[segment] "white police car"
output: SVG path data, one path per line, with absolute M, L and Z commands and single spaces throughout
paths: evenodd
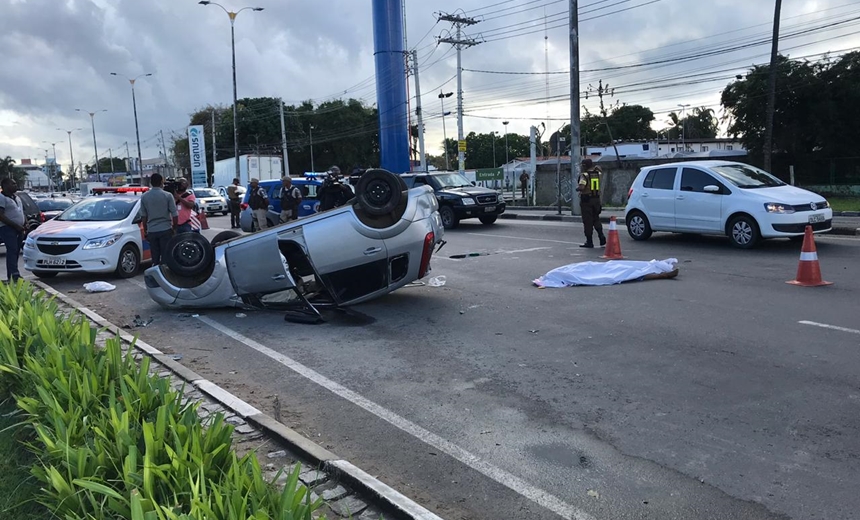
M 24 268 L 42 278 L 53 277 L 62 272 L 115 273 L 118 277 L 126 278 L 134 276 L 138 271 L 141 263 L 151 261 L 149 243 L 143 237 L 139 214 L 140 194 L 148 189 L 139 187 L 98 188 L 93 191 L 99 194 L 86 198 L 39 227 L 28 235 L 23 248 Z

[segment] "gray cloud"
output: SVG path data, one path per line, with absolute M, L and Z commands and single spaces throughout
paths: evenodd
M 134 130 L 128 82 L 108 74 L 114 71 L 131 76 L 150 71 L 155 75 L 137 83 L 137 102 L 145 157 L 157 154 L 156 132 L 183 132 L 189 114 L 205 104 L 229 104 L 232 97 L 230 69 L 230 25 L 226 14 L 214 6 L 199 6 L 195 0 L 0 0 L 0 49 L 6 73 L 0 88 L 0 153 L 18 158 L 36 156 L 46 140 L 63 143 L 57 155 L 66 163 L 65 135 L 54 128 L 85 128 L 75 136 L 75 157 L 85 161 L 93 157 L 88 118 L 73 109 L 109 109 L 96 117 L 100 154 L 129 142 L 134 155 Z M 242 12 L 235 22 L 239 96 L 281 96 L 290 103 L 340 94 L 375 102 L 374 82 L 362 82 L 374 73 L 371 8 L 368 0 L 255 0 L 247 4 L 223 0 L 224 6 L 259 4 L 264 12 Z M 581 63 L 585 70 L 640 63 L 768 31 L 772 2 L 668 0 L 593 20 L 587 18 L 647 1 L 636 0 L 584 15 L 581 30 Z M 449 45 L 434 46 L 434 38 L 449 29 L 448 23 L 435 24 L 434 12 L 461 9 L 488 19 L 469 29 L 469 33 L 493 41 L 507 26 L 543 17 L 565 10 L 567 3 L 546 1 L 503 12 L 521 1 L 480 10 L 500 0 L 441 0 L 435 3 L 407 0 L 407 28 L 410 46 L 421 49 L 423 99 L 427 116 L 428 149 L 435 151 L 442 136 L 436 88 L 455 74 L 455 63 Z M 498 117 L 511 118 L 510 132 L 527 133 L 529 125 L 546 119 L 545 76 L 502 76 L 468 72 L 464 73 L 465 131 L 504 130 Z M 469 69 L 544 72 L 545 66 L 543 22 L 532 22 L 533 34 L 484 43 L 463 52 L 463 65 Z M 584 86 L 605 77 L 615 87 L 682 76 L 696 71 L 749 66 L 769 50 L 764 46 L 734 53 L 670 66 L 582 74 Z M 664 113 L 678 103 L 715 104 L 722 82 L 660 90 L 633 90 L 616 96 L 617 101 L 644 104 Z M 823 0 L 786 4 L 783 27 L 829 16 L 847 17 L 855 8 L 828 9 L 842 4 L 837 0 Z M 785 48 L 806 44 L 790 53 L 797 55 L 859 45 L 857 36 L 814 43 L 818 40 L 852 32 L 848 28 L 784 42 Z M 567 28 L 549 29 L 549 69 L 566 70 L 568 63 Z M 568 90 L 566 75 L 550 75 L 550 96 L 564 96 Z M 562 119 L 570 113 L 566 100 L 551 103 L 549 116 Z M 594 1 L 582 1 L 582 11 L 597 9 Z M 449 137 L 455 135 L 455 118 L 448 119 Z M 764 26 L 734 33 L 730 31 L 757 24 Z M 444 85 L 446 92 L 455 90 L 454 80 Z M 522 9 L 522 13 L 490 19 Z M 593 111 L 594 98 L 584 102 Z M 720 38 L 700 39 L 723 32 Z M 456 109 L 452 98 L 447 110 Z M 448 52 L 450 58 L 436 62 Z

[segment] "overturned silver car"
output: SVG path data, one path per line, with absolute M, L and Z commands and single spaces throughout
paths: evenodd
M 169 243 L 161 265 L 145 270 L 145 283 L 151 299 L 168 309 L 209 307 L 282 308 L 288 311 L 287 320 L 312 321 L 320 319 L 319 308 L 350 306 L 381 296 L 422 278 L 429 272 L 432 253 L 444 245 L 442 224 L 435 195 L 428 186 L 408 190 L 400 177 L 384 170 L 367 170 L 356 187 L 356 196 L 345 206 L 244 236 L 232 231 L 224 231 L 209 241 L 196 232 L 176 235 Z

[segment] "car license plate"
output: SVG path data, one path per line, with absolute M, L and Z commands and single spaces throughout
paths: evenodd
M 810 223 L 818 223 L 823 222 L 826 220 L 824 214 L 817 214 L 813 215 L 810 215 L 808 219 L 809 224 Z
M 49 257 L 42 260 L 43 265 L 54 266 L 65 266 L 66 262 L 66 258 L 54 257 Z
M 488 206 L 490 207 L 485 207 L 484 210 L 486 212 L 492 212 L 496 210 L 496 207 L 494 206 Z

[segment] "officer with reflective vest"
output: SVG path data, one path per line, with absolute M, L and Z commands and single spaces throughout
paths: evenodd
M 581 205 L 582 217 L 586 242 L 579 246 L 585 248 L 594 248 L 592 233 L 596 229 L 599 240 L 600 246 L 605 246 L 606 240 L 599 218 L 602 209 L 601 204 L 601 170 L 593 164 L 592 159 L 584 159 L 581 164 L 581 172 L 576 190 L 579 192 Z

